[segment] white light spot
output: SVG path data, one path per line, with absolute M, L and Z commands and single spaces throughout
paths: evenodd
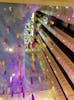
M 56 7 L 57 11 L 59 8 L 57 5 Z
M 57 16 L 59 17 L 61 15 L 58 14 Z
M 62 41 L 65 42 L 65 40 Z
M 12 77 L 15 77 L 15 73 L 14 74 L 13 72 Z
M 67 19 L 70 21 L 70 18 Z
M 12 7 L 10 5 L 9 9 L 10 13 L 12 11 Z
M 74 14 L 71 16 L 74 17 Z
M 13 49 L 11 48 L 9 48 L 9 52 L 13 52 Z
M 70 7 L 66 6 L 64 7 L 67 9 Z

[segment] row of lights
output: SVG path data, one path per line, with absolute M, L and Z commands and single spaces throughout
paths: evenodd
M 60 7 L 58 6 L 56 6 L 56 10 L 59 10 Z M 70 6 L 65 6 L 66 9 L 70 8 L 68 7 Z M 57 17 L 60 17 L 60 14 L 57 14 Z M 70 18 L 68 18 L 68 22 L 69 21 L 72 19 Z M 74 14 L 73 13 L 72 17 L 73 19 L 74 18 Z
M 57 11 L 59 8 L 59 6 L 56 6 Z M 66 6 L 64 7 L 67 9 L 70 7 Z
M 59 6 L 56 6 L 56 10 L 60 9 L 59 8 Z M 64 7 L 67 9 L 70 7 L 66 6 Z M 72 20 L 70 19 L 72 18 L 68 18 L 68 21 Z M 57 14 L 57 18 L 58 17 L 61 15 Z M 72 16 L 73 19 L 74 15 L 74 13 Z
M 13 7 L 9 6 L 8 8 L 11 13 L 13 11 Z M 5 11 L 8 9 L 6 8 L 2 9 Z
M 11 52 L 12 53 L 13 52 L 13 48 L 9 47 L 10 48 L 7 47 L 3 49 L 7 52 Z

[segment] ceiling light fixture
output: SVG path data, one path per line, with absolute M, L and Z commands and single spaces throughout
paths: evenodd
M 68 21 L 70 21 L 70 18 L 68 18 Z
M 57 11 L 59 8 L 57 5 L 56 7 Z
M 14 74 L 13 72 L 12 77 L 15 77 L 15 73 Z
M 13 49 L 11 48 L 8 49 L 9 52 L 13 52 Z
M 74 17 L 74 14 L 71 16 Z
M 70 7 L 66 6 L 64 7 L 67 9 Z

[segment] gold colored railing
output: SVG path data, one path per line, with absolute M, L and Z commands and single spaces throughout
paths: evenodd
M 53 5 L 66 6 L 73 6 L 74 8 L 74 0 L 0 0 L 0 2 L 3 2 L 7 3 L 5 2 L 10 3 L 16 3 L 29 4 L 35 4 L 48 5 Z

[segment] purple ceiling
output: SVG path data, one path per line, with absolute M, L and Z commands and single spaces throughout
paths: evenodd
M 28 73 L 32 66 L 31 57 L 33 55 L 29 55 L 25 54 L 24 47 L 24 36 L 23 32 L 24 32 L 25 25 L 31 16 L 33 12 L 37 10 L 40 6 L 38 5 L 30 5 L 12 4 L 0 3 L 0 94 L 8 93 L 13 95 L 15 93 L 19 93 L 24 91 L 28 92 L 27 91 L 31 92 L 32 91 L 42 90 L 47 89 L 44 79 L 39 63 L 37 56 L 36 54 L 35 57 L 35 69 L 32 73 L 31 75 Z M 39 83 L 38 78 L 36 75 L 36 72 L 37 70 L 42 80 L 42 83 Z

